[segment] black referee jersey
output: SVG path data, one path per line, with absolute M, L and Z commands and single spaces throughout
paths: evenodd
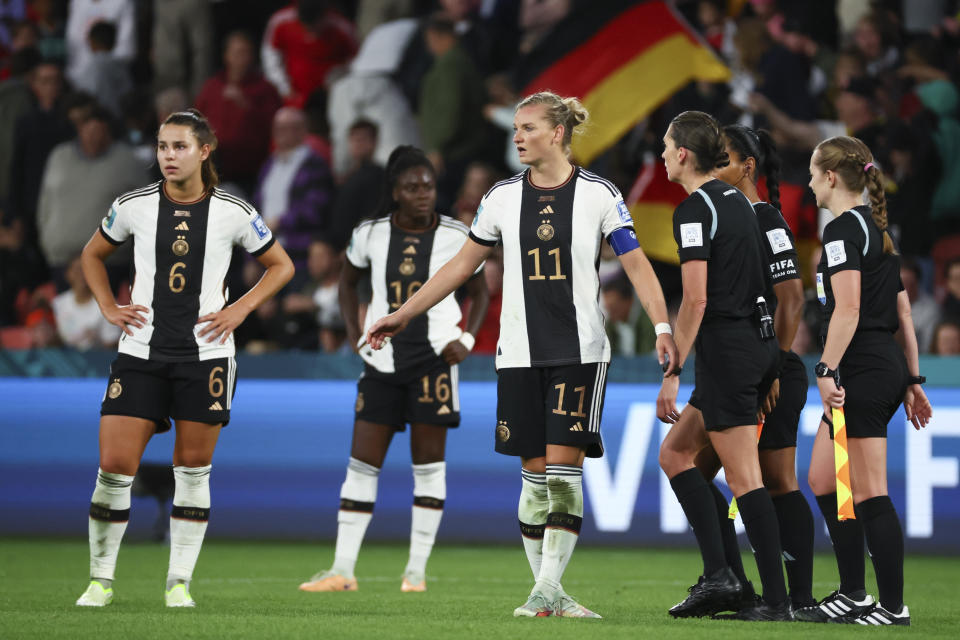
M 764 252 L 768 267 L 769 283 L 770 287 L 765 295 L 769 311 L 772 317 L 778 303 L 773 287 L 780 283 L 800 278 L 799 267 L 799 260 L 795 244 L 794 236 L 780 211 L 767 202 L 756 202 L 753 206 L 761 232 L 764 238 Z

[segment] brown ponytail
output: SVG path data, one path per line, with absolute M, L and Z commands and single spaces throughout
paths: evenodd
M 218 141 L 210 124 L 200 111 L 192 107 L 184 111 L 174 112 L 167 117 L 161 126 L 169 124 L 185 126 L 191 129 L 200 146 L 210 145 L 210 152 L 206 160 L 201 163 L 201 178 L 206 190 L 211 190 L 219 184 L 219 177 L 213 161 L 213 153 L 217 147 Z
M 883 251 L 887 254 L 896 254 L 892 239 L 887 230 L 888 226 L 886 202 L 880 169 L 874 164 L 872 154 L 867 146 L 859 139 L 847 136 L 837 136 L 821 142 L 814 151 L 814 162 L 822 171 L 833 170 L 845 186 L 852 191 L 861 192 L 867 188 L 874 222 L 883 235 Z

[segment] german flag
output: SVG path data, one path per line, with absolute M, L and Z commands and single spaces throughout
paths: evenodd
M 672 218 L 676 206 L 687 197 L 685 190 L 679 185 L 668 180 L 665 166 L 661 159 L 649 152 L 644 158 L 643 165 L 634 184 L 627 195 L 626 202 L 634 221 L 638 240 L 646 255 L 652 259 L 671 264 L 679 264 L 678 251 L 673 234 Z
M 587 135 L 575 138 L 572 152 L 579 163 L 588 164 L 632 127 L 678 90 L 693 80 L 726 81 L 730 76 L 729 70 L 687 24 L 666 2 L 656 1 L 638 3 L 625 0 L 604 0 L 603 2 L 583 3 L 546 36 L 529 54 L 519 61 L 515 85 L 523 88 L 523 95 L 549 89 L 561 95 L 579 97 L 590 112 L 592 124 Z

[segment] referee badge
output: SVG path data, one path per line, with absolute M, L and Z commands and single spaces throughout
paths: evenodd
M 503 420 L 499 420 L 496 429 L 496 435 L 497 439 L 501 442 L 505 442 L 510 439 L 511 434 L 506 422 Z
M 179 256 L 183 256 L 187 254 L 189 250 L 189 245 L 182 235 L 181 236 L 177 236 L 177 238 L 172 245 L 172 250 L 175 255 Z
M 111 399 L 116 399 L 121 395 L 122 391 L 122 386 L 118 378 L 112 381 L 108 388 L 108 397 Z
M 406 276 L 413 275 L 416 269 L 416 265 L 411 257 L 406 257 L 403 261 L 399 266 L 398 269 L 401 275 Z
M 553 226 L 548 221 L 544 221 L 537 229 L 537 235 L 539 239 L 545 242 L 550 240 L 554 237 L 555 231 Z

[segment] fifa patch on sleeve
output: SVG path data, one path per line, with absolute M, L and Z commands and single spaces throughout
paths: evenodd
M 847 258 L 843 241 L 842 240 L 838 240 L 827 243 L 824 248 L 827 255 L 827 262 L 829 267 L 833 267 L 846 262 Z
M 792 249 L 792 244 L 785 230 L 781 229 L 773 229 L 766 232 L 773 253 L 775 254 Z
M 617 200 L 617 208 L 618 212 L 621 222 L 627 224 L 631 224 L 633 223 L 631 215 L 629 210 L 623 199 Z
M 823 276 L 819 271 L 816 275 L 816 291 L 819 302 L 823 305 L 826 305 L 827 300 L 825 290 Z
M 703 246 L 703 231 L 701 223 L 685 223 L 680 225 L 681 247 L 683 248 Z
M 251 225 L 255 231 L 258 236 L 261 240 L 267 237 L 270 233 L 270 232 L 264 221 L 262 219 L 260 215 L 256 215 L 251 222 Z
M 106 229 L 111 229 L 117 216 L 117 211 L 112 206 L 107 216 L 103 219 L 103 224 Z
M 470 227 L 476 227 L 479 217 L 483 209 L 483 205 L 481 203 L 478 207 Z

